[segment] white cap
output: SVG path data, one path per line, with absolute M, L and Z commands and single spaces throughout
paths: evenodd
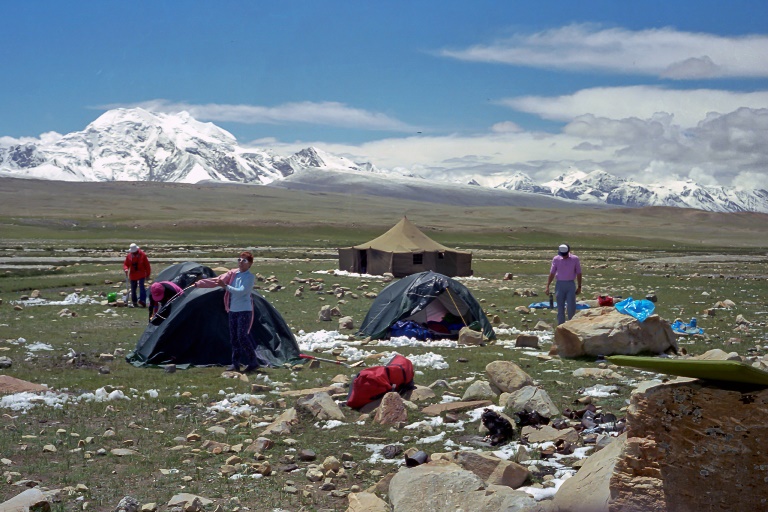
M 558 251 L 561 253 L 567 253 L 569 252 L 569 248 L 567 245 L 563 244 L 558 247 Z
M 131 243 L 129 248 L 129 252 L 132 253 L 138 252 L 139 248 L 136 243 Z

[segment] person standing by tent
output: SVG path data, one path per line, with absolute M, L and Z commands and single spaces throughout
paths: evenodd
M 249 270 L 253 262 L 253 254 L 245 250 L 238 257 L 238 270 L 234 269 L 219 277 L 200 280 L 194 283 L 194 287 L 207 288 L 218 286 L 225 289 L 225 308 L 229 314 L 229 322 L 230 342 L 232 346 L 232 363 L 226 370 L 231 371 L 239 371 L 241 365 L 245 365 L 244 373 L 253 372 L 258 366 L 255 353 L 255 349 L 251 341 L 250 332 L 254 317 L 253 305 L 251 294 L 255 281 L 255 277 Z
M 574 316 L 576 309 L 576 295 L 581 294 L 582 280 L 582 272 L 579 258 L 571 253 L 569 244 L 563 244 L 558 247 L 558 254 L 553 258 L 545 290 L 545 294 L 550 295 L 550 286 L 553 280 L 556 280 L 555 293 L 557 305 L 557 324 L 559 325 L 565 322 L 566 306 L 569 321 Z
M 137 244 L 131 243 L 123 265 L 124 271 L 130 282 L 130 286 L 131 290 L 130 294 L 133 307 L 146 307 L 147 291 L 146 292 L 145 282 L 151 275 L 151 265 L 145 252 L 139 248 Z M 137 300 L 137 287 L 139 290 L 139 296 Z
M 175 283 L 168 281 L 161 281 L 159 282 L 154 282 L 150 287 L 150 299 L 148 311 L 149 313 L 149 320 L 151 321 L 156 314 L 173 298 L 177 295 L 183 293 L 183 290 Z

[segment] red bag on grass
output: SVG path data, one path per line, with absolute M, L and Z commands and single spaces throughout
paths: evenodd
M 362 370 L 352 379 L 346 405 L 352 408 L 357 409 L 379 398 L 388 392 L 393 391 L 400 392 L 413 388 L 414 369 L 411 361 L 401 355 L 397 355 L 385 366 L 376 366 Z

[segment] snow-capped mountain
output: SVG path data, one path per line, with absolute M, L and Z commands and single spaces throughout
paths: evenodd
M 537 184 L 525 173 L 518 171 L 517 170 L 509 179 L 498 185 L 495 188 L 511 190 L 523 192 L 538 193 L 550 195 L 550 189 Z
M 315 167 L 333 169 L 355 169 L 355 164 L 347 159 L 330 155 L 314 148 L 308 148 L 288 158 L 275 155 L 268 151 L 241 148 L 232 134 L 211 123 L 203 123 L 195 120 L 185 112 L 173 114 L 152 113 L 139 108 L 110 110 L 88 125 L 85 130 L 68 134 L 51 144 L 23 144 L 0 149 L 0 172 L 7 176 L 73 181 L 152 181 L 194 183 L 205 180 L 265 184 L 284 178 L 305 167 Z
M 577 201 L 634 207 L 657 206 L 665 206 L 700 209 L 708 211 L 725 212 L 751 211 L 768 213 L 768 191 L 764 190 L 743 191 L 730 187 L 700 185 L 690 180 L 671 182 L 667 184 L 645 185 L 598 170 L 587 173 L 577 170 L 571 170 L 550 181 L 537 186 L 531 178 L 521 172 L 517 172 L 512 179 L 496 187 L 517 190 L 522 190 Z
M 0 176 L 73 181 L 150 181 L 195 183 L 209 180 L 240 183 L 260 184 L 281 183 L 305 172 L 327 173 L 328 179 L 340 179 L 340 175 L 378 176 L 419 183 L 428 183 L 432 190 L 453 185 L 428 180 L 406 168 L 382 169 L 369 162 L 358 163 L 313 147 L 306 148 L 288 157 L 278 156 L 267 150 L 242 148 L 230 133 L 211 123 L 198 122 L 185 112 L 174 114 L 153 113 L 139 108 L 127 109 L 120 108 L 106 112 L 80 132 L 70 133 L 54 141 L 0 146 Z M 516 172 L 506 179 L 488 199 L 491 204 L 502 190 L 531 194 L 578 202 L 636 207 L 647 206 L 671 206 L 723 212 L 751 211 L 768 213 L 768 190 L 743 191 L 728 187 L 701 186 L 689 180 L 665 184 L 645 185 L 598 170 L 587 173 L 572 169 L 546 183 L 538 184 L 523 172 Z M 481 179 L 469 178 L 467 182 L 482 190 Z M 318 183 L 316 174 L 307 184 Z M 394 187 L 391 194 L 396 195 L 398 188 Z

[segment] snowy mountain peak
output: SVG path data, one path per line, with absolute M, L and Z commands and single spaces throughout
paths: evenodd
M 535 183 L 531 177 L 525 173 L 517 170 L 509 179 L 498 185 L 494 188 L 498 188 L 522 192 L 539 193 L 548 193 L 550 190 Z
M 315 147 L 308 147 L 296 153 L 288 159 L 294 169 L 299 171 L 303 168 L 316 168 L 328 170 L 349 171 L 360 171 L 359 167 L 355 163 L 348 159 L 343 157 L 332 155 Z
M 199 139 L 231 144 L 236 144 L 236 139 L 232 134 L 212 123 L 206 123 L 198 121 L 185 111 L 173 114 L 155 113 L 139 108 L 118 108 L 106 112 L 87 126 L 85 132 L 111 133 L 117 136 L 130 136 L 134 133 L 140 133 L 155 129 L 162 132 L 169 137 L 185 143 L 192 139 Z
M 568 171 L 558 176 L 552 181 L 544 184 L 547 185 L 551 184 L 554 186 L 564 186 L 568 187 L 572 186 L 585 179 L 588 175 L 584 172 L 577 169 L 569 169 Z

